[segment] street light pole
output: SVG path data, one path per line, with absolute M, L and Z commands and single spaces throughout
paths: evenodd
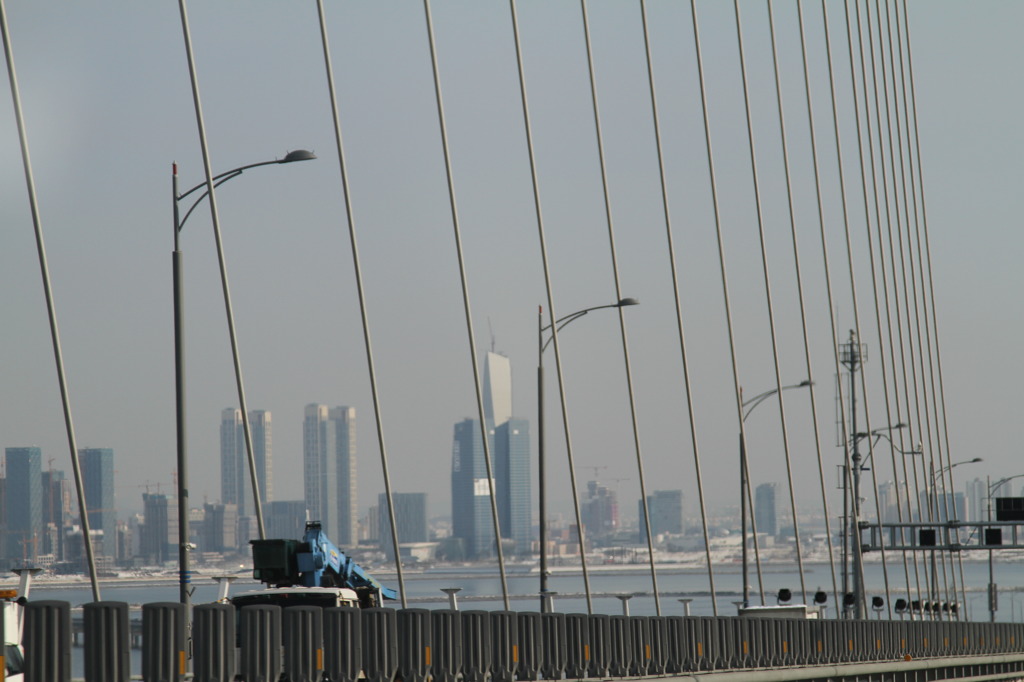
M 172 165 L 172 207 L 174 231 L 174 250 L 172 254 L 173 303 L 175 357 L 178 523 L 179 599 L 186 609 L 186 621 L 190 620 L 191 598 L 192 593 L 190 563 L 188 480 L 187 473 L 187 441 L 185 401 L 185 383 L 183 255 L 180 249 L 180 233 L 185 223 L 195 209 L 209 194 L 208 183 L 201 183 L 183 193 L 178 192 L 177 163 Z M 246 170 L 260 166 L 316 159 L 315 154 L 305 150 L 294 150 L 281 159 L 245 165 L 214 176 L 214 188 L 240 175 Z M 207 191 L 200 194 L 182 218 L 179 207 L 180 201 L 202 187 L 207 187 Z M 252 469 L 255 504 L 259 504 L 258 489 L 255 479 L 254 458 L 252 453 L 251 440 L 247 439 L 250 463 Z M 257 514 L 261 513 L 257 505 Z
M 749 569 L 747 543 L 747 500 L 749 493 L 749 487 L 746 446 L 745 446 L 745 431 L 741 427 L 739 437 L 740 477 L 741 519 L 741 555 L 743 590 L 742 608 L 747 608 L 749 604 L 749 581 L 748 577 Z M 757 406 L 769 398 L 785 390 L 808 387 L 814 384 L 809 379 L 796 384 L 770 390 L 762 393 L 746 401 L 742 401 L 742 386 L 740 390 L 742 408 L 750 407 L 742 416 L 743 423 Z M 800 542 L 798 537 L 795 542 Z
M 546 480 L 544 413 L 543 353 L 553 336 L 544 339 L 544 333 L 554 327 L 556 331 L 594 310 L 626 307 L 640 304 L 636 298 L 622 298 L 616 303 L 586 308 L 562 317 L 547 326 L 543 324 L 543 308 L 538 308 L 538 365 L 537 369 L 538 415 L 537 423 L 538 439 L 538 472 L 539 516 L 539 560 L 541 613 L 549 612 L 548 585 L 547 544 Z M 586 550 L 581 545 L 581 552 Z

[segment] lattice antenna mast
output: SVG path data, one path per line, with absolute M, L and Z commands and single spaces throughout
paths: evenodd
M 860 479 L 863 469 L 859 447 L 859 438 L 857 428 L 856 374 L 867 359 L 866 345 L 858 342 L 854 331 L 850 329 L 848 342 L 839 345 L 839 361 L 849 372 L 849 387 L 850 429 L 848 433 L 851 440 L 843 446 L 852 448 L 850 470 L 846 471 L 843 478 L 844 504 L 849 542 L 844 542 L 843 572 L 844 594 L 848 591 L 847 571 L 850 562 L 847 555 L 852 553 L 852 573 L 854 606 L 858 612 L 863 599 L 862 570 L 862 554 L 858 524 L 860 515 Z M 847 492 L 852 486 L 852 496 Z

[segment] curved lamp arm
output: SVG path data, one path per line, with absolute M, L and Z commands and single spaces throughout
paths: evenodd
M 619 300 L 617 303 L 591 307 L 570 314 L 562 317 L 555 321 L 554 325 L 558 331 L 577 319 L 584 316 L 590 312 L 595 310 L 611 308 L 620 308 L 630 306 L 639 305 L 639 300 L 635 298 L 631 298 L 627 297 Z M 541 345 L 542 354 L 553 339 L 553 335 L 547 338 Z M 551 330 L 553 325 L 550 324 L 540 329 L 540 333 Z
M 781 391 L 812 386 L 814 382 L 808 379 L 796 384 L 785 386 L 780 389 L 778 388 L 766 391 L 743 402 L 742 405 L 745 408 L 749 406 L 742 418 L 745 422 L 747 418 L 756 407 L 763 402 Z
M 280 164 L 317 159 L 316 155 L 307 150 L 299 149 L 287 153 L 283 158 L 244 165 L 221 173 L 213 177 L 214 182 L 213 186 L 216 187 L 240 175 L 246 170 L 257 167 L 275 164 Z M 177 225 L 176 229 L 180 232 L 188 218 L 199 204 L 209 195 L 208 182 L 203 182 L 180 194 L 175 199 L 177 203 L 194 192 L 201 188 L 208 188 L 194 202 Z

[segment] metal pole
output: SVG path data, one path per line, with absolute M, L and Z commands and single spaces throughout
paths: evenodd
M 748 575 L 749 571 L 748 560 L 747 537 L 747 497 L 746 493 L 748 485 L 746 475 L 747 469 L 745 439 L 744 433 L 741 429 L 739 440 L 740 456 L 740 488 L 741 510 L 742 577 L 743 605 L 744 609 L 749 606 L 749 582 Z
M 841 550 L 842 560 L 842 593 L 844 599 L 849 590 L 849 471 L 849 467 L 845 463 L 840 465 L 842 473 L 843 506 L 842 529 L 843 529 Z M 843 604 L 840 602 L 837 606 L 837 612 L 841 617 L 844 612 Z
M 853 332 L 851 332 L 850 349 L 850 400 L 852 433 L 854 434 L 853 443 L 852 463 L 853 483 L 850 526 L 850 531 L 852 535 L 853 583 L 853 592 L 855 600 L 855 616 L 858 620 L 866 617 L 863 591 L 862 576 L 863 566 L 859 531 L 861 459 L 858 447 L 856 409 L 856 373 L 860 362 L 859 342 L 855 347 Z
M 989 581 L 988 588 L 988 597 L 990 617 L 990 622 L 996 622 L 997 600 L 998 600 L 997 589 L 994 580 L 993 550 L 989 547 L 988 554 Z M 987 514 L 988 521 L 991 523 L 992 519 L 992 489 L 990 476 L 986 477 L 988 503 Z
M 547 547 L 546 487 L 545 464 L 544 400 L 543 375 L 543 308 L 539 306 L 538 321 L 538 358 L 537 379 L 538 401 L 538 465 L 539 521 L 539 558 L 541 613 L 546 613 L 551 601 L 547 599 L 548 585 Z
M 185 606 L 186 624 L 190 623 L 192 589 L 189 556 L 189 510 L 187 476 L 187 452 L 185 398 L 184 302 L 183 283 L 183 257 L 179 245 L 178 177 L 176 164 L 172 164 L 172 194 L 174 233 L 174 249 L 172 256 L 174 333 L 175 353 L 176 426 L 177 448 L 178 542 L 179 576 L 179 600 Z

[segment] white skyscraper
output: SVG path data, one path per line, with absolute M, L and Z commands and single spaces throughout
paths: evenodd
M 221 503 L 236 505 L 239 517 L 256 513 L 251 501 L 251 484 L 241 409 L 227 408 L 222 411 L 220 434 L 221 456 Z M 272 445 L 271 412 L 262 410 L 249 411 L 250 434 L 252 438 L 261 502 L 268 503 L 272 495 Z
M 332 408 L 319 404 L 310 404 L 305 407 L 303 434 L 305 504 L 311 520 L 320 521 L 329 538 L 341 547 L 353 546 L 358 540 L 355 409 L 345 406 Z
M 506 357 L 489 351 L 485 357 L 483 396 L 485 418 L 491 427 L 499 426 L 509 420 L 512 415 L 512 389 L 510 360 Z

